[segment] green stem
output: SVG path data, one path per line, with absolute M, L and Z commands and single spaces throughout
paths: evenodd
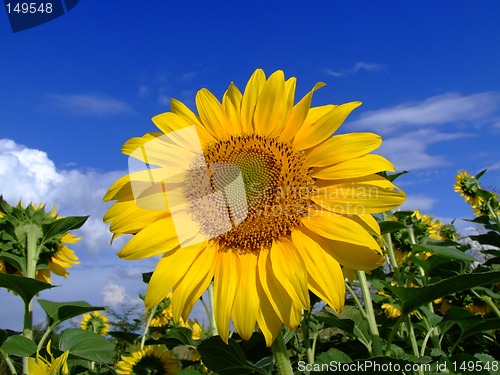
M 278 375 L 293 375 L 293 372 L 283 335 L 281 329 L 279 333 L 274 341 L 271 346 L 273 354 L 274 360 L 278 369 Z
M 345 282 L 346 289 L 348 290 L 351 295 L 363 318 L 367 320 L 368 318 L 364 309 L 359 299 L 351 287 L 348 282 Z
M 57 325 L 61 322 L 59 321 L 57 321 L 55 322 L 47 328 L 39 342 L 37 347 L 37 351 L 43 350 L 42 349 L 48 337 L 52 331 L 55 327 Z
M 4 358 L 5 363 L 6 363 L 9 368 L 10 372 L 14 375 L 17 375 L 17 372 L 12 361 L 8 355 L 1 349 L 0 348 L 0 353 Z
M 314 362 L 314 353 L 311 346 L 310 339 L 309 329 L 310 315 L 310 311 L 303 310 L 303 318 L 301 326 L 302 327 L 303 339 L 304 346 L 306 350 L 307 362 L 312 365 Z M 309 371 L 306 371 L 306 374 L 309 374 Z
M 364 271 L 356 271 L 361 288 L 364 302 L 365 310 L 370 331 L 372 339 L 373 351 L 376 356 L 382 356 L 382 348 L 381 341 L 375 317 L 370 291 L 368 286 L 368 282 Z
M 404 318 L 404 315 L 401 315 L 395 323 L 392 328 L 390 332 L 387 340 L 386 345 L 385 355 L 388 356 L 390 355 L 391 348 L 392 342 L 396 333 L 400 326 Z
M 34 279 L 36 278 L 36 270 L 39 254 L 39 250 L 37 244 L 41 235 L 40 228 L 34 224 L 27 224 L 24 228 L 26 235 L 27 244 L 26 249 L 26 277 Z M 32 328 L 33 324 L 33 301 L 32 299 L 25 304 L 24 315 L 23 336 L 31 340 L 33 339 L 33 332 Z M 23 357 L 23 374 L 28 375 L 28 357 Z
M 215 314 L 214 309 L 215 305 L 214 300 L 214 288 L 213 283 L 211 283 L 208 288 L 209 297 L 210 309 L 210 315 L 209 315 L 211 331 L 212 336 L 216 336 L 218 335 L 218 331 L 215 318 Z
M 149 330 L 149 327 L 154 316 L 158 307 L 158 305 L 155 305 L 150 311 L 147 322 L 146 321 L 146 326 L 141 339 L 140 349 L 143 350 L 147 334 Z

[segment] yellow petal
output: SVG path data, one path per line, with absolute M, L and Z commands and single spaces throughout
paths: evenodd
M 212 280 L 214 274 L 217 254 L 217 248 L 213 246 L 207 246 L 194 261 L 186 274 L 174 287 L 171 300 L 172 311 L 174 320 L 178 321 L 181 316 L 183 320 L 187 320 L 192 308 L 206 289 Z
M 166 253 L 159 261 L 148 285 L 145 297 L 145 302 L 146 308 L 151 308 L 159 304 L 168 294 L 179 280 L 183 278 L 189 270 L 194 261 L 199 257 L 206 247 L 207 243 L 200 243 L 189 247 L 179 248 L 174 251 Z
M 312 175 L 312 177 L 320 179 L 326 179 L 330 180 L 341 179 L 356 178 L 383 171 L 395 171 L 394 165 L 385 158 L 379 155 L 373 154 L 368 154 L 355 159 L 349 160 L 332 166 L 314 169 Z
M 294 146 L 296 149 L 303 150 L 317 145 L 331 136 L 340 126 L 347 117 L 353 110 L 361 105 L 361 102 L 350 102 L 338 106 L 334 106 L 325 114 L 314 122 L 309 123 L 307 117 L 304 124 L 297 133 L 293 141 Z
M 293 301 L 286 290 L 275 276 L 272 266 L 268 249 L 261 249 L 259 253 L 258 264 L 258 276 L 260 284 L 272 307 L 282 322 L 288 327 L 292 329 L 298 325 L 300 321 L 300 315 L 297 320 L 297 316 Z
M 266 344 L 268 346 L 270 346 L 278 335 L 282 326 L 282 321 L 276 313 L 274 308 L 269 301 L 266 294 L 262 288 L 258 288 L 259 302 L 259 311 L 258 315 L 257 320 L 259 327 L 265 338 Z
M 302 223 L 310 230 L 322 236 L 333 240 L 346 242 L 362 246 L 366 246 L 373 249 L 380 250 L 379 246 L 373 237 L 360 225 L 348 217 L 323 210 L 318 210 L 311 208 L 309 211 L 309 215 L 302 218 Z
M 297 251 L 293 243 L 285 239 L 273 242 L 270 252 L 270 260 L 274 274 L 283 287 L 288 293 L 296 305 L 300 306 L 306 310 L 310 310 L 310 304 L 308 291 L 307 274 L 306 266 L 303 260 Z
M 191 126 L 196 126 L 196 130 L 202 144 L 206 144 L 215 140 L 201 123 L 195 114 L 185 106 L 182 102 L 172 99 L 170 104 L 172 112 L 166 112 L 153 117 L 152 120 L 155 125 L 166 134 Z
M 239 255 L 240 265 L 240 279 L 238 288 L 236 294 L 232 314 L 234 325 L 238 333 L 243 339 L 247 340 L 252 336 L 258 316 L 259 306 L 259 299 L 257 289 L 257 282 L 256 278 L 257 270 L 257 256 L 253 253 L 249 253 L 247 254 Z
M 200 117 L 205 127 L 211 135 L 217 139 L 228 139 L 230 135 L 230 122 L 226 111 L 218 100 L 211 92 L 206 89 L 201 89 L 196 96 L 196 105 L 198 109 Z
M 265 75 L 262 69 L 257 69 L 252 75 L 249 80 L 244 91 L 241 104 L 241 117 L 242 133 L 253 133 L 254 131 L 253 118 L 256 104 L 262 89 L 266 81 Z
M 231 134 L 240 134 L 242 133 L 240 112 L 241 108 L 242 95 L 238 88 L 237 88 L 232 82 L 223 97 L 222 104 L 228 114 L 230 129 Z
M 335 259 L 343 266 L 356 270 L 370 271 L 381 266 L 385 263 L 385 258 L 380 255 L 380 249 L 374 249 L 367 246 L 362 246 L 345 241 L 341 241 L 331 240 L 321 236 L 305 228 L 301 228 L 302 232 L 319 244 L 319 246 Z
M 112 205 L 105 214 L 103 219 L 106 223 L 111 222 L 110 231 L 114 233 L 130 234 L 134 234 L 161 218 L 168 216 L 168 210 L 156 210 L 142 209 L 136 205 L 135 201 L 128 201 L 126 202 L 117 202 Z
M 345 286 L 343 274 L 339 263 L 331 256 L 321 248 L 319 244 L 299 230 L 292 231 L 292 240 L 305 263 L 309 277 L 309 288 L 319 297 L 329 304 L 336 312 L 340 312 L 344 304 L 345 296 Z
M 283 103 L 285 90 L 284 79 L 284 75 L 283 71 L 278 70 L 271 75 L 264 85 L 256 104 L 254 118 L 254 129 L 257 134 L 270 134 L 276 129 L 280 128 L 282 124 L 283 108 Z
M 144 228 L 132 238 L 129 241 L 118 254 L 119 258 L 130 260 L 146 258 L 169 252 L 179 246 L 179 241 L 171 215 L 158 220 Z
M 395 208 L 402 204 L 405 200 L 405 194 L 400 190 L 387 189 L 374 185 L 352 183 L 350 184 L 340 184 L 332 185 L 327 188 L 318 188 L 311 199 L 322 207 L 330 211 L 346 215 L 358 215 L 384 212 Z
M 306 158 L 306 164 L 309 166 L 322 167 L 336 164 L 365 155 L 379 147 L 382 143 L 382 138 L 377 134 L 365 132 L 367 133 L 353 133 L 338 135 L 332 137 L 308 151 Z
M 219 253 L 214 280 L 214 302 L 215 318 L 220 337 L 226 343 L 228 342 L 229 332 L 230 317 L 239 283 L 241 268 L 238 255 L 229 250 L 229 251 Z
M 313 93 L 318 89 L 326 85 L 321 82 L 315 85 L 311 91 L 307 94 L 293 107 L 289 116 L 286 120 L 283 127 L 282 131 L 279 136 L 283 142 L 290 142 L 295 136 L 297 132 L 303 124 L 307 116 L 310 109 L 312 98 Z

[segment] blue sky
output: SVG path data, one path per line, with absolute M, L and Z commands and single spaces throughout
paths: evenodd
M 393 161 L 399 170 L 407 169 L 412 171 L 398 181 L 408 194 L 407 207 L 418 208 L 444 219 L 469 217 L 471 212 L 452 188 L 456 171 L 466 169 L 474 173 L 489 167 L 483 181 L 485 186 L 498 188 L 500 180 L 499 140 L 500 128 L 500 3 L 494 0 L 442 1 L 315 1 L 191 2 L 82 0 L 74 9 L 56 20 L 22 32 L 12 33 L 5 11 L 0 11 L 0 193 L 13 203 L 19 200 L 56 204 L 62 215 L 91 214 L 89 221 L 79 233 L 84 239 L 75 247 L 82 262 L 72 270 L 68 280 L 56 279 L 55 283 L 63 287 L 42 296 L 56 300 L 86 300 L 92 303 L 110 305 L 137 301 L 137 294 L 144 290 L 139 274 L 153 269 L 155 261 L 136 263 L 117 260 L 115 253 L 124 242 L 109 246 L 110 236 L 101 218 L 107 207 L 100 199 L 113 180 L 126 173 L 127 158 L 119 152 L 126 139 L 156 130 L 149 118 L 167 110 L 170 98 L 175 97 L 193 108 L 196 91 L 205 86 L 220 98 L 231 81 L 242 88 L 253 71 L 260 67 L 268 74 L 279 68 L 298 79 L 297 97 L 301 97 L 319 80 L 328 85 L 315 93 L 313 105 L 361 100 L 364 104 L 355 111 L 341 128 L 341 132 L 372 131 L 382 135 L 385 143 L 379 151 Z M 15 312 L 21 312 L 20 303 L 11 295 L 0 291 L 1 304 L 0 321 L 12 328 L 21 328 Z

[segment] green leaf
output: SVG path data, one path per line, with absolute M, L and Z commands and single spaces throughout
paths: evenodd
M 23 336 L 18 335 L 14 335 L 6 338 L 1 347 L 0 347 L 5 353 L 9 355 L 13 355 L 21 357 L 26 357 L 30 356 L 36 352 L 37 348 L 36 344 L 31 340 Z
M 21 297 L 27 305 L 35 295 L 40 292 L 46 289 L 53 288 L 54 286 L 50 284 L 34 279 L 22 276 L 18 276 L 5 274 L 0 274 L 0 287 L 6 288 L 13 291 Z
M 332 362 L 347 363 L 352 362 L 352 359 L 345 353 L 337 349 L 333 348 L 327 351 L 322 353 L 318 355 L 315 361 L 315 364 L 319 364 L 320 365 L 325 364 L 329 364 Z
M 129 332 L 121 331 L 112 331 L 107 334 L 118 340 L 124 341 L 130 344 L 134 344 L 136 341 L 140 336 L 139 334 Z
M 395 232 L 399 230 L 406 229 L 407 227 L 406 225 L 398 221 L 393 221 L 389 220 L 387 221 L 379 222 L 380 230 L 381 230 L 381 234 L 385 234 Z
M 416 288 L 411 288 L 399 287 L 387 285 L 386 288 L 390 290 L 393 295 L 398 299 L 402 309 L 402 313 L 409 313 L 414 310 L 439 298 L 478 286 L 488 285 L 500 281 L 500 271 L 490 272 L 468 274 L 464 274 L 451 277 L 444 280 L 424 287 Z
M 324 313 L 317 316 L 318 321 L 325 323 L 327 326 L 340 328 L 342 330 L 348 333 L 353 334 L 354 334 L 354 329 L 355 323 L 353 320 L 349 319 L 342 319 L 332 314 L 328 314 Z
M 51 321 L 52 322 L 61 322 L 74 317 L 82 314 L 99 310 L 104 310 L 106 307 L 98 306 L 93 306 L 84 301 L 66 302 L 54 302 L 42 299 L 38 299 L 37 301 L 45 312 Z
M 242 350 L 234 340 L 230 339 L 226 345 L 219 336 L 214 336 L 204 341 L 199 345 L 198 350 L 202 358 L 204 365 L 210 370 L 222 375 L 245 374 L 252 374 L 256 373 L 261 374 L 265 374 L 267 373 L 247 361 Z
M 191 367 L 189 367 L 184 369 L 182 369 L 179 373 L 178 371 L 177 375 L 202 375 L 202 373 L 195 369 Z
M 471 239 L 477 241 L 482 244 L 492 245 L 498 247 L 500 247 L 500 234 L 496 232 L 491 231 L 487 232 L 487 233 L 474 236 L 470 236 Z
M 492 319 L 488 319 L 481 322 L 481 323 L 469 328 L 463 332 L 463 334 L 462 338 L 465 338 L 474 334 L 483 332 L 487 331 L 500 329 L 500 318 L 496 318 Z
M 470 261 L 472 262 L 476 260 L 475 258 L 470 255 L 464 253 L 456 248 L 447 246 L 443 246 L 423 245 L 416 244 L 412 245 L 412 249 L 418 252 L 425 252 L 429 251 L 441 257 L 449 259 L 456 260 Z
M 150 339 L 145 342 L 152 345 L 157 344 L 165 344 L 169 348 L 175 347 L 180 344 L 184 345 L 193 346 L 194 344 L 192 337 L 192 332 L 189 328 L 181 327 L 169 328 L 165 333 L 160 339 Z
M 60 337 L 59 348 L 62 352 L 69 350 L 72 355 L 92 361 L 99 362 L 108 363 L 112 361 L 113 357 L 114 346 L 107 340 L 95 333 L 88 331 L 84 331 L 78 328 L 72 328 L 64 331 Z
M 77 229 L 81 227 L 85 222 L 88 218 L 88 216 L 71 216 L 69 217 L 64 217 L 47 224 L 42 224 L 43 238 L 43 243 L 49 241 L 52 237 L 64 234 L 71 230 Z

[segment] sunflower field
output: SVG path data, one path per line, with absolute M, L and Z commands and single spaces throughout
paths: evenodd
M 407 195 L 397 185 L 407 172 L 396 171 L 390 161 L 374 152 L 383 142 L 379 135 L 367 132 L 335 134 L 359 101 L 336 105 L 311 106 L 313 94 L 325 84 L 319 82 L 303 98 L 295 99 L 296 80 L 277 71 L 268 76 L 257 68 L 242 91 L 231 83 L 220 101 L 208 89 L 200 89 L 195 98 L 196 112 L 173 98 L 168 112 L 152 117 L 157 130 L 128 140 L 121 151 L 129 157 L 129 172 L 112 184 L 103 198 L 109 206 L 104 218 L 114 239 L 126 235 L 127 241 L 117 256 L 125 261 L 157 257 L 157 267 L 136 282 L 147 284 L 141 314 L 118 314 L 105 306 L 93 306 L 83 301 L 56 302 L 44 299 L 44 291 L 53 288 L 51 275 L 70 277 L 69 270 L 80 261 L 70 246 L 80 239 L 75 235 L 88 219 L 84 216 L 63 216 L 40 205 L 11 204 L 0 197 L 0 286 L 18 297 L 24 308 L 22 333 L 0 328 L 0 373 L 40 375 L 79 374 L 157 375 L 178 374 L 319 374 L 328 373 L 379 374 L 500 374 L 500 206 L 497 194 L 481 186 L 480 179 L 486 170 L 474 176 L 463 170 L 457 173 L 454 189 L 471 209 L 470 223 L 476 227 L 475 235 L 460 234 L 452 223 L 447 225 L 423 212 L 399 210 Z M 38 304 L 46 314 L 46 325 L 33 325 L 33 304 Z M 194 305 L 201 302 L 206 313 L 204 317 L 191 315 Z

